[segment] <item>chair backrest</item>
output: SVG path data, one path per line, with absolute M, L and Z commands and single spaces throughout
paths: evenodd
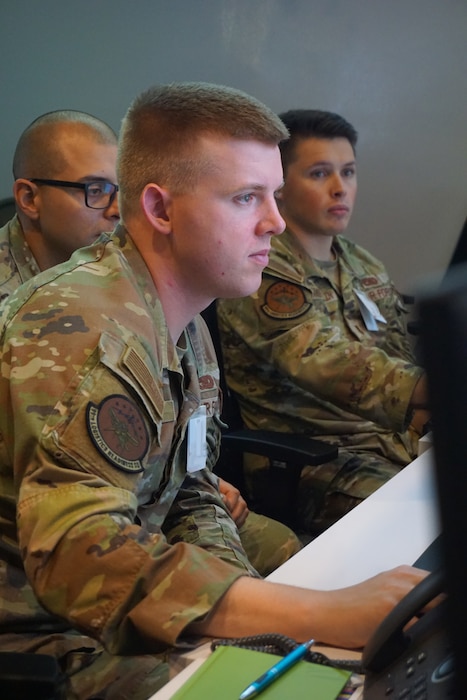
M 220 375 L 220 387 L 222 402 L 221 418 L 228 427 L 224 434 L 238 430 L 243 428 L 243 423 L 237 401 L 227 384 L 224 370 L 222 349 L 218 324 L 215 300 L 201 313 L 209 329 L 217 357 Z M 242 494 L 246 497 L 245 475 L 243 469 L 243 450 L 239 453 L 231 451 L 223 439 L 220 456 L 215 469 L 215 473 L 238 488 Z
M 237 429 L 243 427 L 243 424 L 237 400 L 228 386 L 226 381 L 224 369 L 222 349 L 218 324 L 216 308 L 216 301 L 213 301 L 201 314 L 209 328 L 215 349 L 218 361 L 220 373 L 220 387 L 222 394 L 222 420 L 227 423 L 230 429 Z
M 0 226 L 3 226 L 16 214 L 15 201 L 13 197 L 8 197 L 6 198 L 0 199 Z

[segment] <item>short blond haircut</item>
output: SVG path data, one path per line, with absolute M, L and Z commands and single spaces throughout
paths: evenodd
M 277 145 L 288 136 L 288 131 L 276 114 L 258 100 L 237 89 L 214 84 L 198 83 L 177 83 L 153 86 L 136 98 L 130 106 L 123 120 L 120 137 L 117 171 L 120 193 L 119 201 L 122 218 L 127 214 L 136 212 L 142 190 L 150 182 L 169 187 L 175 192 L 187 191 L 194 186 L 200 175 L 209 164 L 203 161 L 203 155 L 197 147 L 197 138 L 202 135 L 211 134 L 245 140 L 254 140 L 273 145 Z

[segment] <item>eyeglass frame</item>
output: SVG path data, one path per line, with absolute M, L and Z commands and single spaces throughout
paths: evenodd
M 58 187 L 68 187 L 80 189 L 84 191 L 86 207 L 97 210 L 104 210 L 111 206 L 119 190 L 119 186 L 106 180 L 95 180 L 85 183 L 61 180 L 38 178 L 25 178 L 35 184 L 41 184 Z M 96 183 L 100 184 L 109 185 L 114 189 L 109 195 L 109 201 L 105 206 L 99 207 L 91 206 L 88 202 L 88 188 Z

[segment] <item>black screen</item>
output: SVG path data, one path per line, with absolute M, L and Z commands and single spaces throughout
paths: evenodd
M 425 290 L 419 295 L 419 310 L 422 357 L 427 373 L 433 430 L 433 437 L 439 504 L 443 534 L 443 550 L 448 598 L 448 633 L 453 645 L 456 671 L 456 700 L 465 700 L 467 684 L 467 667 L 465 651 L 467 647 L 467 264 L 457 264 L 449 270 L 440 286 L 433 291 Z

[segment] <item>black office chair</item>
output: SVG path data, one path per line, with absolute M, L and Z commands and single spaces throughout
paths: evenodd
M 6 198 L 0 199 L 0 227 L 5 225 L 16 213 L 15 202 L 14 197 L 8 197 Z
M 243 454 L 248 453 L 266 456 L 269 460 L 268 490 L 263 495 L 261 502 L 247 502 L 251 509 L 294 527 L 296 511 L 295 504 L 300 475 L 303 467 L 307 465 L 315 466 L 336 459 L 338 452 L 338 447 L 298 434 L 282 433 L 274 431 L 246 429 L 243 424 L 237 402 L 226 381 L 223 366 L 223 360 L 216 311 L 216 301 L 201 313 L 210 330 L 217 355 L 220 371 L 220 384 L 223 397 L 222 419 L 230 426 L 222 433 L 221 454 L 215 469 L 217 474 L 237 487 L 243 495 L 247 494 L 243 469 Z
M 0 684 L 2 700 L 66 700 L 65 679 L 58 662 L 53 656 L 44 654 L 13 652 L 0 652 Z

